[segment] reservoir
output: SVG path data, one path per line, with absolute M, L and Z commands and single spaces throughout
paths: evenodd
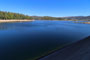
M 54 21 L 48 20 L 50 21 L 46 20 L 35 20 L 37 21 L 27 22 L 23 22 L 7 23 L 0 23 L 0 60 L 34 60 L 51 52 L 57 49 L 61 48 L 66 45 L 69 44 L 73 43 L 89 36 L 90 36 L 90 25 L 88 24 L 74 23 L 74 21 Z

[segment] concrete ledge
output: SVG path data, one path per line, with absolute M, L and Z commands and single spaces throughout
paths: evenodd
M 89 37 L 85 39 L 72 44 L 67 46 L 68 47 L 66 47 L 51 54 L 40 59 L 37 60 L 90 60 L 90 37 Z

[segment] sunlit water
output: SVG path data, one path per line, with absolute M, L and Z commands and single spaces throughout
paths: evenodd
M 57 48 L 63 47 L 61 46 L 69 43 L 75 42 L 84 38 L 90 35 L 90 26 L 89 24 L 85 24 L 75 23 L 72 21 L 34 21 L 32 22 L 14 23 L 0 23 L 0 60 L 30 60 L 28 59 L 32 60 L 37 58 L 45 54 L 47 54 L 51 51 Z

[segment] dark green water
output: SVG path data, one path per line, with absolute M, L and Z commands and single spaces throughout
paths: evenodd
M 88 24 L 73 23 L 72 21 L 35 21 L 33 22 L 28 22 L 18 23 L 20 22 L 16 23 L 0 23 L 0 60 L 32 60 L 37 58 L 45 54 L 47 54 L 51 51 L 61 47 L 63 47 L 61 46 L 69 43 L 75 42 L 84 38 L 90 35 L 90 25 Z

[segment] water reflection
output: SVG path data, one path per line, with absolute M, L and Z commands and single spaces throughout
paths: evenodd
M 0 23 L 0 60 L 29 60 L 27 59 L 33 60 L 33 59 L 45 54 L 46 54 L 51 51 L 58 48 L 62 47 L 62 45 L 63 45 L 74 42 L 83 38 L 89 35 L 90 35 L 90 27 L 89 29 L 90 25 L 84 24 L 73 23 L 72 21 L 33 21 L 35 22 L 30 22 L 18 23 L 20 22 L 16 23 Z

